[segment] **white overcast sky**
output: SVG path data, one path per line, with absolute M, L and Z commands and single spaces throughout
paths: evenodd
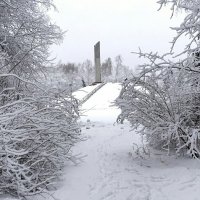
M 57 6 L 58 12 L 51 13 L 51 17 L 54 22 L 60 26 L 63 30 L 67 30 L 63 43 L 58 46 L 53 46 L 51 50 L 52 56 L 56 57 L 56 61 L 60 60 L 64 63 L 71 62 L 82 62 L 87 59 L 93 60 L 93 46 L 97 41 L 101 41 L 101 58 L 102 62 L 105 58 L 109 57 L 113 58 L 118 55 L 122 55 L 124 63 L 131 67 L 136 67 L 140 62 L 136 55 L 129 53 L 133 51 L 138 51 L 138 47 L 147 52 L 156 51 L 163 53 L 169 49 L 170 45 L 169 43 L 176 34 L 169 27 L 178 25 L 180 22 L 182 17 L 177 15 L 170 19 L 171 13 L 170 8 L 165 8 L 158 12 L 159 5 L 155 2 L 158 0 L 54 0 L 55 5 Z

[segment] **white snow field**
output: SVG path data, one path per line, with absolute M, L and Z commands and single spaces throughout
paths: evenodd
M 75 153 L 85 156 L 80 164 L 76 166 L 72 165 L 67 167 L 62 187 L 55 193 L 55 197 L 61 200 L 180 200 L 200 200 L 200 161 L 187 158 L 176 158 L 159 153 L 150 153 L 150 157 L 146 156 L 141 157 L 133 152 L 133 142 L 141 147 L 141 138 L 135 133 L 129 131 L 130 129 L 127 123 L 123 125 L 119 125 L 115 123 L 117 116 L 121 111 L 113 105 L 113 101 L 118 97 L 122 85 L 109 83 L 104 86 L 87 101 L 82 107 L 82 113 L 85 115 L 81 117 L 83 127 L 82 134 L 87 137 L 87 140 L 80 143 L 74 148 Z

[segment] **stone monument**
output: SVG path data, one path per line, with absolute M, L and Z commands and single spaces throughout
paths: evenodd
M 94 46 L 94 53 L 95 69 L 95 81 L 96 83 L 100 83 L 101 81 L 101 68 L 100 53 L 100 42 L 97 42 Z

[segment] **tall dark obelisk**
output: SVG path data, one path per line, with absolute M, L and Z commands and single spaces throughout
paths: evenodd
M 95 82 L 101 82 L 101 68 L 100 53 L 100 42 L 97 42 L 94 46 L 94 53 L 95 69 Z

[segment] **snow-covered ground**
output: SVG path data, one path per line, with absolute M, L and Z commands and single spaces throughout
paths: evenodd
M 97 87 L 98 87 L 99 84 L 95 85 L 84 87 L 74 92 L 73 91 L 73 95 L 76 99 L 81 100 L 91 92 Z
M 55 193 L 56 197 L 62 200 L 179 200 L 196 200 L 200 199 L 200 192 L 199 188 L 200 182 L 200 161 L 196 160 L 175 158 L 166 156 L 160 153 L 150 153 L 150 157 L 146 156 L 142 158 L 133 152 L 133 142 L 141 147 L 141 139 L 136 133 L 130 132 L 128 124 L 120 125 L 115 123 L 116 118 L 120 111 L 111 104 L 119 94 L 121 88 L 120 84 L 115 84 L 109 83 L 90 98 L 82 107 L 82 111 L 84 115 L 81 119 L 83 127 L 82 132 L 88 139 L 80 144 L 74 149 L 75 153 L 85 155 L 83 162 L 76 166 L 68 166 L 66 169 L 65 180 L 62 187 Z
M 175 158 L 171 156 L 167 156 L 159 152 L 151 151 L 150 156 L 143 154 L 139 155 L 134 152 L 133 147 L 133 142 L 141 148 L 142 144 L 139 135 L 130 130 L 128 123 L 118 125 L 115 122 L 120 110 L 113 105 L 113 102 L 119 94 L 121 88 L 121 84 L 115 84 L 109 83 L 104 86 L 85 103 L 83 104 L 81 109 L 82 115 L 81 119 L 82 129 L 82 135 L 88 139 L 79 143 L 74 149 L 74 153 L 83 156 L 82 162 L 75 166 L 69 164 L 66 168 L 65 174 L 59 188 L 54 194 L 57 199 L 64 200 L 200 200 L 200 161 L 187 158 Z

